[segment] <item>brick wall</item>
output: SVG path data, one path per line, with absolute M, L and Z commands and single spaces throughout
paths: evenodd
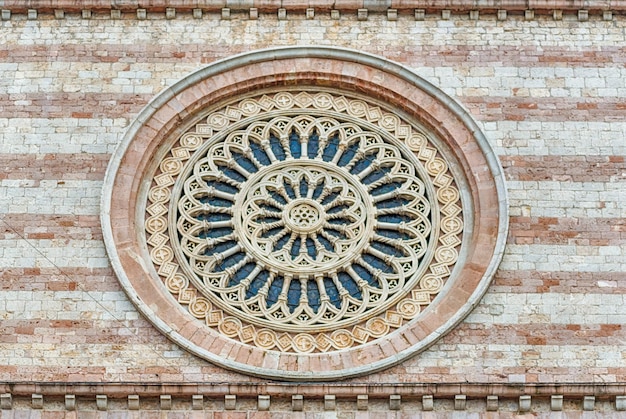
M 543 397 L 561 393 L 574 400 L 565 407 L 581 410 L 583 395 L 598 395 L 598 408 L 619 409 L 621 401 L 601 397 L 625 394 L 620 384 L 626 381 L 625 329 L 626 254 L 626 139 L 626 17 L 592 14 L 586 21 L 574 13 L 565 13 L 561 21 L 545 14 L 526 20 L 524 15 L 511 13 L 502 21 L 493 13 L 482 13 L 477 21 L 465 13 L 452 13 L 450 20 L 430 11 L 423 21 L 403 12 L 393 21 L 385 13 L 370 13 L 365 21 L 346 11 L 337 19 L 322 11 L 309 20 L 303 11 L 288 11 L 286 20 L 268 12 L 250 20 L 248 12 L 234 10 L 226 20 L 216 11 L 196 19 L 186 10 L 167 20 L 161 11 L 148 11 L 146 21 L 126 12 L 118 20 L 95 10 L 88 20 L 76 11 L 56 19 L 53 12 L 40 12 L 35 20 L 18 10 L 0 24 L 0 378 L 6 394 L 13 393 L 13 407 L 33 406 L 29 393 L 42 392 L 52 404 L 63 392 L 12 386 L 16 382 L 127 383 L 144 382 L 158 387 L 145 397 L 157 397 L 164 383 L 267 383 L 261 380 L 226 371 L 199 359 L 172 344 L 141 317 L 127 299 L 108 264 L 99 223 L 99 200 L 106 166 L 127 125 L 156 93 L 198 68 L 235 53 L 274 46 L 315 44 L 347 47 L 380 55 L 404 64 L 460 102 L 473 115 L 498 153 L 506 174 L 510 208 L 510 234 L 504 260 L 482 303 L 453 331 L 420 355 L 388 370 L 342 383 L 347 398 L 363 393 L 372 398 L 402 393 L 422 409 L 421 394 L 442 394 L 436 408 L 453 409 L 451 398 L 462 390 L 410 387 L 416 383 L 471 383 L 480 399 L 490 393 L 481 383 L 503 384 L 501 397 L 513 397 L 514 403 L 500 408 L 519 411 L 518 395 L 535 391 Z M 322 386 L 310 390 L 318 409 L 323 409 L 322 397 L 340 390 Z M 74 391 L 86 398 L 83 407 L 95 410 L 97 389 Z M 247 390 L 243 386 L 238 394 L 255 400 L 257 392 L 273 392 L 266 387 Z M 142 391 L 136 387 L 115 392 L 117 398 Z M 276 390 L 276 398 L 298 393 L 295 388 Z M 379 383 L 406 384 L 375 393 Z M 230 390 L 206 390 L 220 400 Z M 170 390 L 170 394 L 187 397 L 187 393 Z M 575 390 L 581 384 L 598 384 Z

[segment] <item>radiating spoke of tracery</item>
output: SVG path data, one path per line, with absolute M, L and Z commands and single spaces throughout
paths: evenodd
M 421 133 L 414 133 L 396 117 L 359 100 L 350 100 L 325 93 L 283 93 L 245 100 L 208 116 L 205 123 L 183 136 L 162 164 L 149 195 L 152 204 L 146 228 L 151 237 L 153 262 L 179 273 L 173 290 L 196 317 L 203 317 L 227 336 L 263 347 L 302 352 L 339 349 L 382 335 L 418 313 L 439 290 L 456 259 L 463 224 L 459 196 L 446 163 Z M 163 187 L 167 180 L 174 186 Z M 167 224 L 169 237 L 163 233 Z

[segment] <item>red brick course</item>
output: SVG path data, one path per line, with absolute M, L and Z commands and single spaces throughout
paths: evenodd
M 75 153 L 33 154 L 13 153 L 15 154 L 0 154 L 0 166 L 2 170 L 0 174 L 0 181 L 4 179 L 53 180 L 102 180 L 110 158 L 108 154 Z
M 619 218 L 568 218 L 546 217 L 511 217 L 510 222 L 509 242 L 517 244 L 535 244 L 552 245 L 567 244 L 581 246 L 620 246 L 626 241 L 626 220 Z
M 484 122 L 505 120 L 512 121 L 604 121 L 608 122 L 621 120 L 626 106 L 626 100 L 616 97 L 588 98 L 590 97 L 570 98 L 555 97 L 543 98 L 493 96 L 466 96 L 459 99 L 477 119 Z M 78 112 L 90 115 L 94 118 L 126 118 L 136 115 L 149 101 L 154 96 L 145 94 L 71 93 L 54 93 L 50 94 L 34 93 L 0 95 L 0 108 L 17 118 L 69 118 Z M 16 104 L 17 100 L 28 102 L 28 105 Z
M 521 270 L 512 271 L 500 269 L 494 278 L 490 290 L 500 293 L 534 293 L 539 294 L 544 293 L 567 294 L 575 293 L 586 294 L 602 294 L 606 293 L 615 294 L 626 294 L 626 272 L 564 272 Z
M 102 234 L 99 217 L 88 215 L 48 214 L 4 214 L 0 226 L 0 239 L 6 239 L 13 238 L 17 235 L 29 240 L 49 239 L 68 240 L 102 240 Z
M 0 290 L 9 291 L 95 291 L 104 292 L 121 291 L 121 287 L 111 268 L 101 268 L 71 267 L 55 268 L 51 267 L 41 268 L 28 268 L 15 267 L 0 270 Z
M 584 156 L 575 155 L 563 156 L 556 155 L 542 156 L 526 156 L 522 155 L 510 156 L 500 156 L 501 163 L 505 171 L 507 180 L 526 181 L 588 182 L 626 182 L 626 161 L 624 156 L 596 156 L 592 155 Z
M 384 53 L 387 58 L 412 66 L 454 67 L 458 66 L 485 67 L 500 66 L 523 67 L 536 66 L 569 68 L 575 67 L 603 68 L 623 65 L 626 60 L 626 48 L 606 45 L 576 47 L 552 46 L 539 47 L 531 45 L 516 46 L 504 45 L 467 45 L 463 43 L 456 45 L 437 45 L 419 44 L 411 45 L 411 54 L 407 54 L 407 47 L 391 45 L 385 46 Z M 50 62 L 50 61 L 74 63 L 78 60 L 82 63 L 117 63 L 110 68 L 117 71 L 129 71 L 134 63 L 190 63 L 207 64 L 232 55 L 248 51 L 247 47 L 236 45 L 214 45 L 209 50 L 204 43 L 186 43 L 183 49 L 175 45 L 157 45 L 147 42 L 139 41 L 131 45 L 105 44 L 94 43 L 86 44 L 69 44 L 62 47 L 55 45 L 21 45 L 18 50 L 9 44 L 0 45 L 0 59 L 7 60 L 9 57 L 19 63 Z M 378 51 L 374 46 L 370 46 L 370 52 L 374 53 Z

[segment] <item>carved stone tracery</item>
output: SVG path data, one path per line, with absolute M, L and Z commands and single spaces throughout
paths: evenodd
M 428 139 L 428 135 L 395 114 L 354 96 L 302 90 L 282 91 L 239 100 L 214 111 L 178 139 L 161 162 L 149 192 L 145 226 L 152 260 L 169 291 L 196 317 L 229 338 L 262 348 L 298 353 L 335 351 L 353 347 L 386 335 L 418 316 L 440 291 L 457 259 L 464 224 L 459 192 L 446 160 Z

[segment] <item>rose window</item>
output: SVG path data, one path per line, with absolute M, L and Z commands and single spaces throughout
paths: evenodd
M 175 261 L 178 274 L 164 278 L 172 292 L 184 295 L 190 289 L 196 290 L 189 311 L 217 326 L 224 334 L 241 340 L 241 330 L 250 330 L 250 340 L 261 346 L 299 352 L 337 350 L 383 335 L 419 313 L 439 292 L 456 257 L 463 225 L 459 196 L 447 164 L 429 144 L 425 135 L 404 125 L 398 117 L 357 99 L 303 91 L 298 93 L 284 92 L 244 100 L 213 113 L 183 136 L 161 164 L 149 196 L 158 213 L 168 206 L 167 222 L 164 214 L 153 214 L 145 223 L 152 240 L 163 244 L 152 249 L 154 263 L 162 264 L 162 250 Z M 160 227 L 169 224 L 167 231 L 157 231 Z M 362 116 L 372 114 L 369 121 Z
M 319 47 L 290 47 L 252 52 L 218 61 L 163 90 L 129 126 L 107 169 L 102 202 L 103 233 L 111 265 L 130 301 L 160 331 L 190 353 L 226 368 L 271 379 L 312 381 L 342 379 L 388 368 L 423 350 L 452 329 L 481 301 L 503 255 L 507 231 L 507 207 L 503 173 L 493 150 L 472 117 L 450 97 L 406 68 L 380 57 L 343 49 Z

